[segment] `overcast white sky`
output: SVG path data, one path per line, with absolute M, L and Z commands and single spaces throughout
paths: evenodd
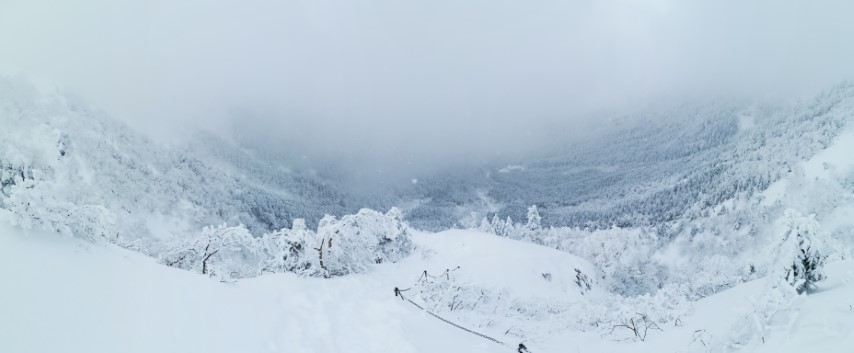
M 111 114 L 155 135 L 170 136 L 175 127 L 186 124 L 222 127 L 229 117 L 251 115 L 258 118 L 241 120 L 281 132 L 283 138 L 369 151 L 394 149 L 436 156 L 499 150 L 529 143 L 550 123 L 571 121 L 589 110 L 615 109 L 679 92 L 740 89 L 751 93 L 767 89 L 823 86 L 854 76 L 854 1 L 600 0 L 529 1 L 477 0 L 270 0 L 248 1 L 224 0 L 80 0 L 76 1 L 0 0 L 0 69 L 62 84 Z

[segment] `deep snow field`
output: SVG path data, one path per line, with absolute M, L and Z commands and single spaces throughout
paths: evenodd
M 52 234 L 23 232 L 4 225 L 0 227 L 0 276 L 4 282 L 0 305 L 0 352 L 441 352 L 513 352 L 514 348 L 502 346 L 449 325 L 394 297 L 393 287 L 410 285 L 425 270 L 436 273 L 459 266 L 451 275 L 483 287 L 505 289 L 515 297 L 546 300 L 579 296 L 569 277 L 544 280 L 542 274 L 574 267 L 586 268 L 591 265 L 567 253 L 471 231 L 454 231 L 415 235 L 416 253 L 400 263 L 378 265 L 369 273 L 330 279 L 306 278 L 288 274 L 272 274 L 228 284 L 156 263 L 155 259 L 111 245 L 96 244 Z M 680 327 L 666 327 L 651 333 L 644 342 L 605 340 L 596 333 L 574 332 L 544 335 L 524 342 L 531 352 L 718 352 L 730 349 L 720 342 L 731 335 L 738 319 L 753 313 L 753 306 L 765 293 L 766 283 L 762 279 L 740 285 L 699 301 Z M 854 260 L 832 263 L 818 293 L 799 297 L 787 311 L 778 315 L 764 345 L 752 347 L 754 352 L 849 352 L 854 345 Z M 479 331 L 515 346 L 522 340 L 502 333 L 515 319 L 507 314 L 505 321 Z

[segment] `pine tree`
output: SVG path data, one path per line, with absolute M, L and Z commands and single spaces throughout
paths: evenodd
M 504 223 L 503 230 L 504 234 L 503 235 L 508 237 L 512 237 L 515 235 L 513 235 L 516 231 L 515 226 L 510 216 L 508 216 L 505 221 Z
M 804 216 L 797 211 L 790 209 L 785 211 L 784 215 L 781 220 L 781 224 L 784 230 L 783 237 L 780 246 L 780 252 L 783 263 L 779 265 L 786 283 L 792 286 L 800 295 L 814 289 L 815 284 L 825 279 L 823 268 L 827 257 L 823 250 L 823 243 L 818 235 L 819 224 L 815 219 L 815 215 Z
M 490 234 L 497 234 L 496 231 L 491 224 L 486 216 L 481 220 L 478 230 Z
M 542 219 L 539 213 L 536 205 L 532 205 L 532 206 L 528 208 L 526 229 L 530 231 L 538 231 L 541 227 L 541 221 Z
M 504 222 L 500 219 L 497 213 L 493 216 L 491 223 L 491 226 L 494 231 L 496 235 L 503 236 L 507 236 L 506 231 L 504 226 Z

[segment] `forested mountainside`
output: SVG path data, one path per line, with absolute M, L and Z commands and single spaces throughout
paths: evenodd
M 0 82 L 0 150 L 1 207 L 12 211 L 20 225 L 27 227 L 41 227 L 83 237 L 107 238 L 126 245 L 136 242 L 158 243 L 159 238 L 197 233 L 204 226 L 223 223 L 244 224 L 256 235 L 288 225 L 293 218 L 302 217 L 314 225 L 324 214 L 359 210 L 355 207 L 347 208 L 345 193 L 321 179 L 296 172 L 278 170 L 252 175 L 252 169 L 267 169 L 264 163 L 235 157 L 241 153 L 219 140 L 198 140 L 205 148 L 203 154 L 193 145 L 164 147 L 105 115 L 59 93 L 43 93 L 19 79 L 2 78 Z M 239 163 L 230 168 L 217 160 Z M 261 179 L 274 173 L 275 179 Z
M 713 334 L 704 332 L 702 340 L 717 340 L 716 346 L 754 347 L 779 329 L 769 321 L 793 322 L 798 297 L 823 279 L 822 266 L 850 259 L 854 185 L 849 152 L 854 144 L 850 123 L 854 118 L 854 85 L 840 85 L 814 98 L 791 105 L 688 105 L 614 120 L 580 140 L 546 153 L 552 157 L 441 171 L 406 186 L 359 189 L 348 176 L 291 162 L 294 157 L 268 153 L 210 133 L 188 134 L 187 144 L 165 147 L 59 93 L 43 93 L 15 79 L 0 79 L 0 124 L 11 128 L 0 130 L 0 220 L 24 229 L 35 228 L 117 245 L 153 256 L 162 264 L 229 282 L 275 273 L 288 273 L 293 283 L 304 283 L 296 276 L 328 278 L 331 284 L 374 278 L 358 290 L 389 294 L 388 287 L 407 284 L 423 273 L 406 297 L 421 308 L 506 339 L 545 342 L 583 331 L 598 339 L 646 341 L 648 333 L 626 329 L 639 321 L 659 328 L 662 336 L 681 332 L 693 309 L 733 288 L 757 296 L 757 301 L 735 314 Z M 478 229 L 431 234 L 412 228 L 426 229 L 456 226 Z M 528 283 L 561 290 L 546 301 Z M 385 213 L 359 207 L 383 208 L 399 204 Z M 769 288 L 748 283 L 764 277 Z M 837 271 L 834 280 L 843 281 L 844 271 Z M 553 260 L 540 261 L 547 251 Z M 705 343 L 694 348 L 707 352 Z
M 700 212 L 738 195 L 749 196 L 761 190 L 788 173 L 796 162 L 805 160 L 830 144 L 854 113 L 854 85 L 846 83 L 834 87 L 814 97 L 790 104 L 734 104 L 718 102 L 701 105 L 679 105 L 673 108 L 653 110 L 604 122 L 604 128 L 594 130 L 543 157 L 520 161 L 513 161 L 421 179 L 408 197 L 423 201 L 408 214 L 412 223 L 422 228 L 439 229 L 454 225 L 471 226 L 485 216 L 495 213 L 519 221 L 524 220 L 529 205 L 538 205 L 546 225 L 603 228 L 613 226 L 650 226 L 682 218 L 694 218 Z
M 59 93 L 44 94 L 17 79 L 0 79 L 0 105 L 3 130 L 0 134 L 0 163 L 2 167 L 2 207 L 14 211 L 23 225 L 41 225 L 55 230 L 136 241 L 170 234 L 195 233 L 207 224 L 244 224 L 255 236 L 291 226 L 292 219 L 303 218 L 312 227 L 326 214 L 341 216 L 365 208 L 385 209 L 401 206 L 409 223 L 419 229 L 475 226 L 484 216 L 496 214 L 522 222 L 530 205 L 537 205 L 545 225 L 573 227 L 649 226 L 686 217 L 690 219 L 725 200 L 763 190 L 772 182 L 791 171 L 791 166 L 827 146 L 851 117 L 854 86 L 845 83 L 796 104 L 755 105 L 722 103 L 676 106 L 612 119 L 578 139 L 526 161 L 500 161 L 432 173 L 411 184 L 361 190 L 345 175 L 288 163 L 300 157 L 263 151 L 260 147 L 202 132 L 194 133 L 185 145 L 165 147 L 98 112 Z M 70 204 L 81 205 L 73 215 L 59 216 L 59 210 Z

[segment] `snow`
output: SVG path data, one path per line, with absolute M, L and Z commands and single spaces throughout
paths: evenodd
M 453 264 L 479 272 L 489 268 L 490 259 L 465 258 L 464 250 L 479 244 L 492 249 L 496 261 L 520 248 L 537 248 L 530 256 L 542 256 L 542 268 L 550 268 L 548 262 L 565 253 L 480 234 L 450 233 L 418 236 L 418 245 L 427 257 L 414 256 L 402 264 L 380 265 L 370 274 L 329 279 L 305 278 L 289 274 L 269 275 L 228 284 L 217 282 L 200 275 L 164 266 L 143 255 L 111 245 L 97 244 L 52 234 L 23 231 L 6 226 L 0 219 L 0 273 L 6 284 L 0 294 L 0 351 L 7 352 L 297 352 L 408 352 L 445 351 L 494 352 L 503 347 L 443 323 L 394 297 L 392 288 L 413 281 L 428 264 L 446 266 Z M 512 282 L 488 270 L 485 284 L 511 286 Z M 540 274 L 532 268 L 521 270 L 520 283 L 532 284 Z M 499 270 L 524 263 L 525 257 L 509 255 L 513 262 L 492 269 Z M 578 260 L 573 258 L 563 264 L 576 264 Z M 485 264 L 475 269 L 474 264 Z
M 738 127 L 739 131 L 748 130 L 754 128 L 756 124 L 755 119 L 751 114 L 745 113 L 741 113 L 743 114 L 738 114 Z
M 265 351 L 267 338 L 274 333 L 275 312 L 265 307 L 275 298 L 264 292 L 243 290 L 239 287 L 224 285 L 191 273 L 159 265 L 151 258 L 113 246 L 98 245 L 50 234 L 32 234 L 25 238 L 17 231 L 4 226 L 0 230 L 0 273 L 5 283 L 0 299 L 0 352 L 153 352 L 157 351 L 214 352 Z
M 851 156 L 852 151 L 854 151 L 854 128 L 849 127 L 838 136 L 832 145 L 823 150 L 801 165 L 803 169 L 805 179 L 808 181 L 825 180 L 849 174 L 854 170 L 854 160 Z M 783 178 L 773 183 L 762 193 L 763 205 L 770 206 L 786 198 L 788 189 L 792 187 L 792 183 L 791 178 Z
M 681 327 L 664 327 L 662 332 L 652 330 L 645 342 L 618 341 L 608 340 L 591 333 L 572 333 L 550 339 L 540 344 L 541 351 L 548 352 L 667 352 L 723 352 L 734 351 L 730 341 L 738 321 L 751 313 L 752 309 L 762 298 L 768 287 L 765 278 L 740 285 L 697 302 L 693 313 L 685 319 Z M 827 266 L 829 279 L 821 284 L 819 293 L 798 297 L 795 313 L 765 339 L 765 344 L 743 347 L 746 352 L 795 353 L 807 351 L 826 352 L 847 352 L 854 344 L 854 275 L 854 261 L 849 260 Z
M 804 164 L 807 178 L 811 180 L 821 178 L 830 178 L 833 172 L 841 174 L 851 171 L 854 166 L 854 159 L 851 155 L 854 150 L 854 128 L 848 128 L 846 131 L 840 134 L 831 146 L 820 152 Z
M 523 171 L 527 168 L 521 165 L 508 165 L 498 170 L 499 173 L 507 173 Z
M 579 296 L 573 269 L 578 269 L 589 274 L 596 274 L 595 270 L 589 262 L 564 252 L 544 247 L 532 245 L 476 231 L 466 230 L 451 230 L 435 234 L 418 236 L 418 243 L 422 256 L 411 257 L 399 265 L 414 269 L 399 279 L 406 286 L 415 280 L 422 270 L 426 270 L 431 274 L 438 274 L 447 269 L 453 269 L 459 266 L 460 270 L 453 272 L 454 276 L 461 281 L 498 291 L 508 291 L 516 298 L 537 299 L 566 299 Z M 545 280 L 543 274 L 549 274 L 552 280 Z
M 433 273 L 460 266 L 452 275 L 478 286 L 509 290 L 514 296 L 547 299 L 579 297 L 567 277 L 577 267 L 591 272 L 590 264 L 564 252 L 472 231 L 450 231 L 434 234 L 416 234 L 416 253 L 400 263 L 378 265 L 369 273 L 329 279 L 299 277 L 291 274 L 267 275 L 234 283 L 221 283 L 197 274 L 160 265 L 150 258 L 118 247 L 42 233 L 27 234 L 0 221 L 0 271 L 5 287 L 0 293 L 0 351 L 7 352 L 393 352 L 510 352 L 514 350 L 485 340 L 444 323 L 393 296 L 392 287 L 409 285 L 425 269 Z M 650 333 L 645 342 L 613 341 L 593 332 L 570 332 L 526 342 L 533 352 L 706 352 L 696 338 L 699 331 L 710 341 L 726 342 L 738 320 L 751 312 L 753 306 L 768 288 L 766 280 L 756 280 L 701 300 L 680 327 L 667 327 Z M 819 292 L 796 301 L 797 311 L 790 322 L 771 332 L 763 345 L 749 347 L 758 352 L 802 352 L 807 348 L 825 352 L 841 352 L 854 344 L 854 260 L 834 263 L 827 268 L 828 280 L 820 285 Z M 493 330 L 480 331 L 514 345 L 520 340 Z M 551 272 L 553 281 L 544 281 L 543 272 Z

